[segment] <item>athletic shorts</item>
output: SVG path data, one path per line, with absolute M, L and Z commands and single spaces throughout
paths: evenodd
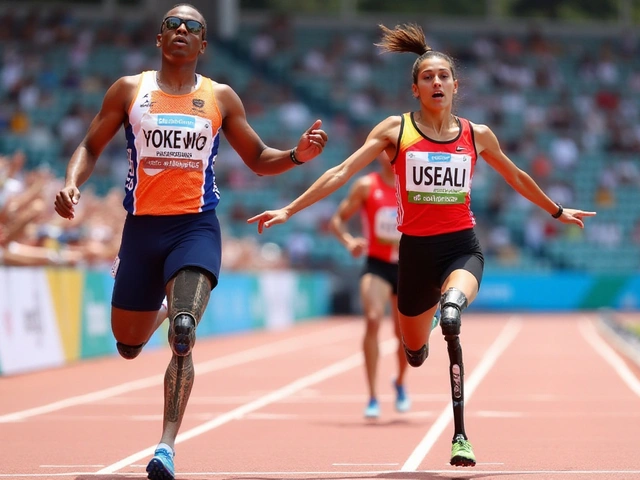
M 398 267 L 397 263 L 391 263 L 372 257 L 368 257 L 362 271 L 362 276 L 369 273 L 381 278 L 391 285 L 393 294 L 397 296 L 398 274 Z
M 441 297 L 441 289 L 448 276 L 455 270 L 461 269 L 469 272 L 474 275 L 480 286 L 484 268 L 484 257 L 473 228 L 460 231 L 432 236 L 412 236 L 403 234 L 400 241 L 399 250 L 398 283 L 398 309 L 405 316 L 416 316 L 421 314 L 438 304 Z
M 129 214 L 125 221 L 120 250 L 112 271 L 115 281 L 111 303 L 114 307 L 134 311 L 150 311 L 159 309 L 166 293 L 165 286 L 178 271 L 187 266 L 200 268 L 208 273 L 213 287 L 217 286 L 221 263 L 221 237 L 219 221 L 214 210 L 200 213 L 166 216 L 136 216 Z

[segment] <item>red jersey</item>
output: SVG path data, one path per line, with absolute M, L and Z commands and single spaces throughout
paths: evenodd
M 397 154 L 393 164 L 397 180 L 398 208 L 398 229 L 403 233 L 415 236 L 430 236 L 468 229 L 474 227 L 476 222 L 470 207 L 470 192 L 472 178 L 478 155 L 475 146 L 473 130 L 469 121 L 463 118 L 455 117 L 459 127 L 459 134 L 452 140 L 444 142 L 429 139 L 419 129 L 414 120 L 412 113 L 404 113 L 402 119 Z
M 401 235 L 397 228 L 397 203 L 395 187 L 386 184 L 378 172 L 373 172 L 368 175 L 370 182 L 369 192 L 361 211 L 361 215 L 364 234 L 368 241 L 368 256 L 390 263 L 398 263 L 398 245 Z

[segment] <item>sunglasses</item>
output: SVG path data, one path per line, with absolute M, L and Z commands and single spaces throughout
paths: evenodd
M 194 34 L 200 34 L 204 30 L 204 26 L 201 22 L 191 19 L 187 20 L 174 16 L 169 16 L 164 19 L 162 23 L 165 29 L 170 30 L 176 30 L 183 24 L 184 24 L 188 32 Z

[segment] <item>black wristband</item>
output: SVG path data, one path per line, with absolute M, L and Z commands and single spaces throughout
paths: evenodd
M 561 217 L 560 216 L 563 214 L 563 206 L 558 203 L 555 204 L 558 206 L 558 211 L 554 214 L 551 216 L 556 219 Z
M 295 152 L 295 148 L 294 148 L 290 150 L 290 158 L 292 162 L 296 165 L 303 165 L 304 162 L 299 161 L 296 157 Z

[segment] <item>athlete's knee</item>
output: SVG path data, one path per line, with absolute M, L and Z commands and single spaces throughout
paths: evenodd
M 448 336 L 456 336 L 460 334 L 461 320 L 461 313 L 466 308 L 468 303 L 465 294 L 461 291 L 455 288 L 449 288 L 442 296 L 440 302 L 440 308 L 441 316 L 440 321 L 443 335 Z
M 182 312 L 182 313 L 177 314 L 171 323 L 169 330 L 169 343 L 171 348 L 175 355 L 180 356 L 186 356 L 190 354 L 195 343 L 196 339 L 196 330 L 197 322 L 191 314 Z
M 120 342 L 116 342 L 116 346 L 119 353 L 123 358 L 128 359 L 133 359 L 137 357 L 141 352 L 145 344 L 145 343 L 136 346 L 132 346 L 124 344 Z
M 429 348 L 427 344 L 423 345 L 419 350 L 412 350 L 407 348 L 403 342 L 403 347 L 408 364 L 413 367 L 420 367 L 424 363 L 428 356 L 429 352 Z

